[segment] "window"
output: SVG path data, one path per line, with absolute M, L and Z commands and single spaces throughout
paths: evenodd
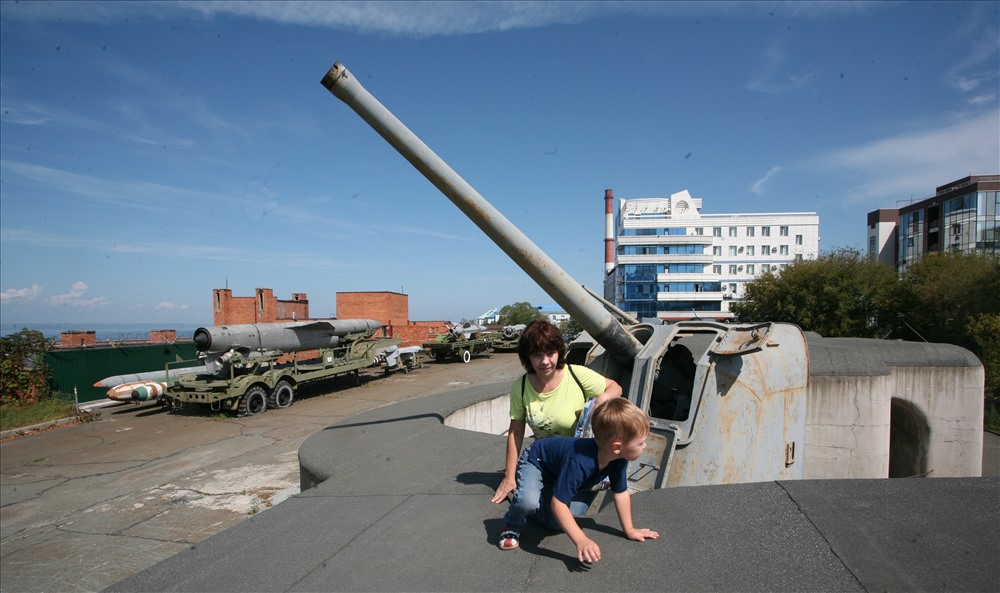
M 731 283 L 730 282 L 729 287 L 731 293 L 736 293 L 737 289 L 737 285 L 735 283 Z
M 737 227 L 729 227 L 728 235 L 731 237 L 736 237 L 737 235 Z
M 720 265 L 713 265 L 713 274 L 720 275 L 722 274 L 722 266 Z
M 735 246 L 730 246 L 729 249 L 729 255 L 732 256 L 736 256 L 737 254 L 737 247 Z
M 794 260 L 797 262 L 801 262 L 802 260 L 803 259 L 801 254 L 797 254 L 794 256 Z
M 755 228 L 751 226 L 747 228 L 747 237 L 751 237 L 755 236 Z
M 695 228 L 695 235 L 702 236 L 704 233 L 704 229 L 700 227 L 696 227 L 698 228 Z
M 780 255 L 788 255 L 789 253 L 789 249 L 787 245 L 782 245 L 779 247 L 779 251 Z
M 761 255 L 771 255 L 771 249 L 769 245 L 765 245 L 761 246 Z
M 799 234 L 795 236 L 795 244 L 798 245 L 802 245 L 803 243 L 803 235 Z
M 714 227 L 713 230 L 713 236 L 717 237 L 721 237 L 722 235 L 722 228 L 720 227 Z
M 765 273 L 767 273 L 771 271 L 771 265 L 769 264 L 762 264 L 762 271 Z
M 746 247 L 746 255 L 749 256 L 754 256 L 755 254 L 755 247 L 751 245 Z
M 721 256 L 722 254 L 722 247 L 720 246 L 713 246 L 713 255 L 716 256 Z
M 731 264 L 730 266 L 729 264 L 729 274 L 733 275 L 737 274 L 737 267 L 735 264 Z
M 761 236 L 764 237 L 769 237 L 770 235 L 770 227 L 768 226 L 762 226 L 761 229 Z
M 754 264 L 749 264 L 746 266 L 746 270 L 747 274 L 752 275 L 755 273 L 755 268 Z
M 789 227 L 787 226 L 780 226 L 779 228 L 779 232 L 780 236 L 789 236 Z

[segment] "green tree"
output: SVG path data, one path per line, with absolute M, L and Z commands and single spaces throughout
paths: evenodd
M 10 403 L 33 404 L 41 397 L 50 394 L 49 382 L 50 372 L 45 362 L 45 352 L 51 344 L 41 332 L 25 328 L 14 334 L 0 338 L 0 403 Z
M 821 255 L 818 259 L 794 262 L 779 274 L 765 273 L 747 284 L 744 298 L 731 308 L 739 321 L 770 321 L 794 323 L 807 330 L 831 337 L 859 337 L 882 338 L 896 330 L 899 283 L 895 269 L 867 258 L 854 249 L 842 248 Z
M 907 323 L 901 330 L 903 339 L 918 340 L 959 345 L 979 354 L 980 346 L 970 330 L 970 324 L 984 315 L 1000 315 L 1000 257 L 989 253 L 929 252 L 919 261 L 909 266 L 902 280 L 904 309 L 903 320 Z
M 995 404 L 1000 404 L 1000 314 L 981 314 L 967 324 L 968 333 L 977 344 L 979 351 L 978 355 L 984 367 L 986 378 L 986 396 L 993 399 Z
M 541 316 L 540 311 L 527 302 L 519 302 L 502 307 L 499 316 L 499 323 L 503 325 L 509 325 L 526 324 Z
M 559 324 L 559 329 L 566 335 L 574 337 L 583 332 L 583 328 L 578 321 L 573 318 L 570 318 L 563 321 Z

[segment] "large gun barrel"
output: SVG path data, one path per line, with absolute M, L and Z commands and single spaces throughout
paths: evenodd
M 322 79 L 322 84 L 357 113 L 481 229 L 551 297 L 585 329 L 612 357 L 630 364 L 642 346 L 605 308 L 577 283 L 559 266 L 498 211 L 365 89 L 343 65 L 337 62 Z

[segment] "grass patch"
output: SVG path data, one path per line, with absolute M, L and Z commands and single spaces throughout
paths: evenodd
M 19 404 L 6 402 L 0 405 L 0 431 L 5 431 L 63 418 L 72 417 L 77 415 L 74 403 L 54 397 L 41 399 L 35 404 L 25 406 Z

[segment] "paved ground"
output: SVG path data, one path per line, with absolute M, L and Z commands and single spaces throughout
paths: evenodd
M 569 538 L 528 524 L 518 551 L 502 552 L 495 547 L 505 506 L 493 504 L 489 498 L 499 479 L 503 436 L 446 427 L 441 420 L 456 411 L 501 395 L 507 386 L 500 382 L 411 400 L 357 414 L 310 436 L 298 450 L 304 477 L 317 486 L 110 587 L 104 593 L 259 591 L 313 592 L 318 591 L 671 591 L 860 592 L 893 591 L 986 592 L 1000 589 L 1000 506 L 1000 478 L 881 479 L 877 480 L 807 480 L 663 489 L 633 495 L 634 524 L 659 530 L 661 539 L 639 543 L 624 539 L 611 505 L 579 523 L 602 549 L 602 560 L 591 566 L 579 564 Z
M 478 358 L 469 363 L 426 363 L 422 369 L 383 377 L 380 370 L 370 370 L 367 382 L 357 388 L 346 376 L 320 392 L 306 393 L 292 407 L 249 418 L 204 414 L 171 414 L 154 405 L 135 406 L 127 404 L 103 408 L 98 421 L 0 442 L 0 591 L 98 591 L 241 522 L 299 492 L 298 448 L 307 437 L 345 418 L 395 402 L 485 383 L 511 380 L 522 372 L 515 354 L 499 354 L 488 360 Z
M 996 561 L 981 562 L 982 551 L 997 556 L 996 481 L 949 480 L 781 483 L 664 491 L 637 501 L 637 519 L 655 522 L 671 538 L 636 548 L 618 536 L 612 509 L 605 509 L 590 526 L 607 552 L 624 560 L 599 565 L 588 581 L 568 558 L 565 537 L 526 533 L 525 551 L 499 557 L 493 538 L 503 508 L 487 501 L 498 469 L 495 436 L 451 430 L 440 433 L 439 402 L 480 387 L 494 389 L 521 373 L 515 354 L 464 364 L 429 364 L 415 372 L 371 380 L 359 388 L 345 385 L 303 398 L 292 407 L 251 418 L 168 414 L 153 406 L 104 408 L 98 422 L 0 442 L 0 591 L 273 590 L 431 590 L 562 589 L 572 582 L 574 590 L 745 590 L 768 583 L 773 591 L 799 584 L 811 590 L 999 590 Z M 345 450 L 344 437 L 402 441 L 368 462 L 334 454 L 336 478 L 265 513 L 260 512 L 299 492 L 299 450 L 310 435 L 334 452 Z M 422 513 L 456 514 L 476 520 L 457 529 L 445 522 L 408 523 Z M 997 435 L 987 435 L 986 474 L 997 474 Z M 416 458 L 448 474 L 406 475 L 393 468 L 414 468 Z M 660 583 L 645 565 L 669 566 L 673 581 Z M 958 555 L 946 570 L 939 569 L 943 556 L 924 558 L 913 551 Z M 955 578 L 972 573 L 973 580 L 928 583 L 929 573 Z M 889 558 L 912 561 L 897 575 Z M 455 479 L 455 461 L 469 467 Z M 350 479 L 359 472 L 376 479 Z

